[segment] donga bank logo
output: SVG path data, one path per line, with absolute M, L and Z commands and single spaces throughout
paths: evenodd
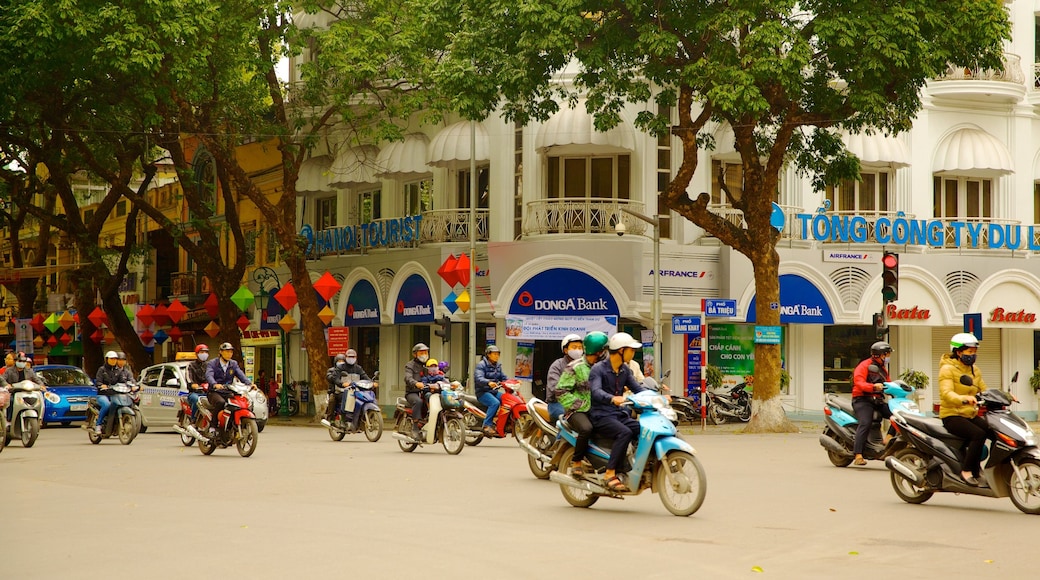
M 533 306 L 534 310 L 547 311 L 600 311 L 609 309 L 606 299 L 594 299 L 592 300 L 581 297 L 577 297 L 561 299 L 535 299 L 530 292 L 524 291 L 517 297 L 517 303 L 521 306 L 527 308 Z
M 794 304 L 796 305 L 781 306 L 780 309 L 782 315 L 793 316 L 801 316 L 820 317 L 824 316 L 822 306 L 810 306 L 802 304 Z
M 347 306 L 347 316 L 351 319 L 358 320 L 374 318 L 378 316 L 376 309 L 372 308 L 355 309 L 353 303 Z M 399 311 L 403 311 L 403 302 L 398 302 L 401 306 Z
M 396 306 L 396 310 L 399 315 L 406 316 L 420 316 L 432 314 L 432 308 L 428 305 L 419 305 L 411 307 L 405 307 L 404 302 L 399 300 Z

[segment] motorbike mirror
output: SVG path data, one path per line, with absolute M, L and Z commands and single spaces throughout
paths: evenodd
M 375 371 L 371 378 L 373 381 L 377 380 L 379 376 L 379 370 Z
M 642 384 L 646 388 L 655 391 L 659 391 L 659 386 L 657 382 L 651 377 L 645 377 Z
M 1019 377 L 1019 373 L 1017 370 L 1013 375 L 1011 381 L 1012 384 L 1017 383 L 1018 377 Z
M 872 373 L 880 373 L 881 369 L 877 365 L 873 364 L 872 364 L 868 366 L 868 371 Z
M 961 375 L 960 380 L 959 382 L 963 385 L 969 386 L 973 386 L 973 381 L 971 377 L 965 374 L 966 375 Z
M 662 382 L 667 379 L 670 375 L 671 374 L 671 370 L 669 369 L 662 375 L 662 379 L 661 377 Z

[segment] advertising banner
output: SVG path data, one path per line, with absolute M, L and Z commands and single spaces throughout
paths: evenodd
M 33 335 L 31 324 L 31 319 L 17 319 L 15 324 L 16 328 L 16 351 L 31 354 L 34 352 Z
M 641 341 L 642 345 L 643 357 L 642 371 L 645 376 L 650 377 L 654 376 L 655 370 L 655 363 L 653 337 L 653 330 L 641 330 Z
M 531 316 L 509 315 L 506 319 L 506 336 L 511 339 L 528 341 L 539 340 L 551 340 L 558 341 L 568 334 L 572 333 L 582 335 L 595 331 L 601 331 L 610 335 L 616 332 L 618 316 Z
M 754 325 L 730 324 L 714 324 L 708 326 L 708 364 L 718 367 L 724 376 L 742 376 L 754 374 L 754 352 L 755 330 Z
M 518 342 L 515 364 L 515 378 L 529 380 L 533 379 L 534 347 L 534 342 Z

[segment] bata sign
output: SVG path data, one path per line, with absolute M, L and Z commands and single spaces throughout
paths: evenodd
M 908 309 L 899 309 L 893 304 L 887 304 L 886 315 L 889 320 L 926 320 L 930 318 L 930 310 L 926 309 L 919 309 L 916 305 Z
M 995 308 L 990 313 L 989 322 L 1000 322 L 1023 323 L 1027 323 L 1031 324 L 1037 321 L 1035 313 L 1029 312 L 1025 312 L 1024 309 L 1014 312 L 1009 312 L 1002 308 Z

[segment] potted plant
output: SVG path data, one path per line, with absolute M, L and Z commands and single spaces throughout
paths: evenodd
M 708 388 L 714 390 L 721 386 L 723 378 L 721 371 L 718 367 L 709 364 L 704 367 L 705 381 Z
M 915 397 L 919 406 L 923 394 L 923 390 L 928 387 L 930 380 L 929 376 L 923 372 L 908 368 L 903 371 L 899 376 L 900 379 L 915 389 Z
M 786 394 L 790 394 L 788 389 L 791 381 L 791 377 L 787 370 L 782 368 L 780 376 L 780 387 L 781 393 Z
M 1040 367 L 1035 369 L 1030 377 L 1029 382 L 1030 387 L 1034 390 L 1034 393 L 1040 395 Z

